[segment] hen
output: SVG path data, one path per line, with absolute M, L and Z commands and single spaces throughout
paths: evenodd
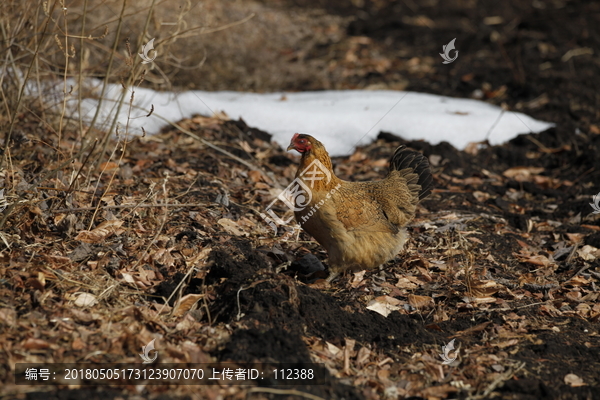
M 295 218 L 305 231 L 312 235 L 328 252 L 330 269 L 329 282 L 341 272 L 374 268 L 394 258 L 403 247 L 407 237 L 404 227 L 413 219 L 418 201 L 429 195 L 432 187 L 432 177 L 427 159 L 420 153 L 402 146 L 398 147 L 390 160 L 390 171 L 385 179 L 373 182 L 352 182 L 344 181 L 335 176 L 329 155 L 322 143 L 310 135 L 295 133 L 287 150 L 295 150 L 303 154 L 296 175 L 297 188 L 294 192 Z

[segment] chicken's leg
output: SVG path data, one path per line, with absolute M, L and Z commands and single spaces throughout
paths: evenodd
M 339 272 L 335 272 L 331 271 L 327 279 L 325 280 L 329 283 L 331 283 L 335 278 L 339 276 L 340 273 Z

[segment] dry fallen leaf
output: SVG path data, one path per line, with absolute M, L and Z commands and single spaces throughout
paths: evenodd
M 363 366 L 367 363 L 371 354 L 371 350 L 365 347 L 361 347 L 356 357 L 356 363 L 358 367 L 362 367 Z
M 155 251 L 151 256 L 153 260 L 159 263 L 165 267 L 169 267 L 173 266 L 175 262 L 175 259 L 171 253 L 175 250 L 174 246 L 169 248 L 160 248 Z
M 519 340 L 517 339 L 512 339 L 510 340 L 499 342 L 493 345 L 495 346 L 501 349 L 502 349 L 519 344 Z
M 373 167 L 387 167 L 389 162 L 387 158 L 379 158 L 381 159 L 371 161 L 369 164 Z
M 86 348 L 86 344 L 80 339 L 82 338 L 75 338 L 72 343 L 71 346 L 73 350 L 81 350 Z
M 434 303 L 433 299 L 429 296 L 424 296 L 409 294 L 408 298 L 410 305 L 416 308 L 421 308 L 434 305 Z
M 227 232 L 236 236 L 247 236 L 247 234 L 241 230 L 239 224 L 232 220 L 227 218 L 223 218 L 219 220 L 218 219 L 218 224 L 222 226 L 225 230 Z
M 38 272 L 36 277 L 32 277 L 27 280 L 27 285 L 35 288 L 39 290 L 43 290 L 45 287 L 46 283 L 45 276 L 43 272 Z
M 359 162 L 365 160 L 367 157 L 367 155 L 363 152 L 359 150 L 357 150 L 349 157 L 349 161 L 354 162 Z
M 196 303 L 199 299 L 203 297 L 203 294 L 189 294 L 184 296 L 176 302 L 174 308 L 173 315 L 177 317 L 181 316 L 190 310 Z
M 197 329 L 200 327 L 200 323 L 190 314 L 186 314 L 177 324 L 175 328 L 176 331 L 188 331 L 193 329 Z
M 36 350 L 45 349 L 50 347 L 50 344 L 46 341 L 41 339 L 31 338 L 27 338 L 22 344 L 23 348 L 27 349 L 28 350 Z
M 326 342 L 327 349 L 329 352 L 331 356 L 331 358 L 337 358 L 342 355 L 342 350 L 333 344 L 329 342 Z
M 398 305 L 402 303 L 399 300 L 389 296 L 380 296 L 371 301 L 366 308 L 372 311 L 376 312 L 385 317 L 387 317 L 391 312 L 396 311 L 402 309 Z
M 475 191 L 472 193 L 475 198 L 477 201 L 482 203 L 488 200 L 491 196 L 492 195 L 486 192 L 476 191 Z
M 577 253 L 583 260 L 588 261 L 592 261 L 596 259 L 596 258 L 600 256 L 600 250 L 594 247 L 589 245 L 585 245 L 580 249 L 577 250 Z
M 353 274 L 354 275 L 352 280 L 351 285 L 354 288 L 356 288 L 360 286 L 364 280 L 364 276 L 366 272 L 366 270 L 362 270 Z
M 458 215 L 455 213 L 453 212 L 444 216 L 440 217 L 441 219 L 454 220 L 459 219 Z
M 405 277 L 400 276 L 395 286 L 399 288 L 406 289 L 414 289 L 418 287 L 418 285 L 414 283 L 409 279 Z
M 554 264 L 545 256 L 540 254 L 536 255 L 531 255 L 524 251 L 517 253 L 512 253 L 520 262 L 524 262 L 540 266 L 548 266 Z
M 565 282 L 565 285 L 578 286 L 582 286 L 586 285 L 590 283 L 590 280 L 585 278 L 586 277 L 580 276 L 579 275 L 570 279 L 569 281 Z
M 570 300 L 577 302 L 582 301 L 582 297 L 581 292 L 577 291 L 570 291 L 565 294 L 565 297 L 569 299 Z
M 456 332 L 456 334 L 452 336 L 450 336 L 450 338 L 454 338 L 462 336 L 469 335 L 480 332 L 484 331 L 487 327 L 489 325 L 493 322 L 487 321 L 485 322 L 472 327 L 465 330 Z
M 75 239 L 87 243 L 99 243 L 113 234 L 120 235 L 124 230 L 119 229 L 123 223 L 123 221 L 114 219 L 116 220 L 105 221 L 96 228 L 90 231 L 84 230 L 80 231 Z
M 15 310 L 10 308 L 1 308 L 0 311 L 0 324 L 5 324 L 11 327 L 15 325 L 17 320 L 17 314 Z
M 103 171 L 110 171 L 115 169 L 118 168 L 118 164 L 114 162 L 109 161 L 101 164 L 100 165 L 100 169 Z
M 486 304 L 495 303 L 497 299 L 494 297 L 465 297 L 465 302 L 471 303 L 482 304 Z
M 248 171 L 248 175 L 252 182 L 256 183 L 262 180 L 262 176 L 263 176 L 261 172 L 257 170 L 250 170 L 252 171 Z
M 220 125 L 222 125 L 223 121 L 220 117 L 219 115 L 215 114 L 215 116 L 211 117 L 200 116 L 198 115 L 193 117 L 191 120 L 193 122 L 200 125 L 200 127 L 215 127 L 215 130 Z
M 574 374 L 567 374 L 564 378 L 565 385 L 566 384 L 570 386 L 573 387 L 587 386 L 586 385 L 580 377 Z
M 503 175 L 508 178 L 513 179 L 519 182 L 530 181 L 532 180 L 534 175 L 537 175 L 544 171 L 544 168 L 540 167 L 527 167 L 524 166 L 520 167 L 516 167 L 510 168 L 503 172 Z
M 488 297 L 492 296 L 499 291 L 502 286 L 498 284 L 492 280 L 480 280 L 472 279 L 470 283 L 469 287 L 471 291 L 471 295 L 479 298 Z
M 479 147 L 480 143 L 478 142 L 469 142 L 465 148 L 464 151 L 469 154 L 474 156 L 478 154 L 479 150 Z
M 589 314 L 590 314 L 591 308 L 588 304 L 584 303 L 579 303 L 575 308 L 577 314 L 583 318 L 588 318 Z
M 79 307 L 90 307 L 95 305 L 98 301 L 96 297 L 92 294 L 88 293 L 78 293 L 80 294 L 75 294 L 76 296 L 76 300 L 75 298 L 74 304 Z

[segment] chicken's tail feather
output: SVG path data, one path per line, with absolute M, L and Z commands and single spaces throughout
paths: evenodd
M 433 178 L 430 169 L 428 159 L 422 154 L 403 145 L 401 145 L 396 150 L 390 160 L 390 169 L 400 171 L 406 169 L 412 169 L 418 177 L 418 181 L 416 183 L 421 186 L 421 190 L 419 193 L 419 200 L 428 196 L 431 192 L 433 184 Z

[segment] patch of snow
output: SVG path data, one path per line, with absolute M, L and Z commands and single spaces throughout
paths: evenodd
M 190 91 L 180 93 L 158 92 L 143 88 L 135 88 L 134 109 L 129 110 L 129 91 L 119 113 L 120 129 L 122 133 L 130 114 L 128 133 L 141 134 L 141 126 L 148 134 L 156 133 L 166 125 L 165 119 L 174 122 L 195 114 L 208 115 L 219 112 L 224 112 L 233 119 L 243 118 L 249 126 L 255 127 L 270 133 L 282 147 L 286 147 L 294 133 L 308 133 L 321 141 L 332 155 L 350 155 L 356 146 L 372 142 L 382 130 L 409 140 L 422 139 L 434 144 L 445 140 L 461 150 L 470 142 L 478 142 L 487 139 L 493 144 L 499 144 L 516 137 L 519 133 L 541 132 L 555 125 L 536 120 L 524 114 L 508 111 L 481 101 L 410 92 L 356 90 L 259 94 L 255 93 Z M 101 108 L 100 119 L 107 128 L 116 112 L 115 104 L 121 94 L 121 85 L 109 85 Z M 90 119 L 98 106 L 97 99 L 87 98 L 82 105 L 85 118 Z M 153 116 L 145 117 L 153 104 L 154 108 Z

